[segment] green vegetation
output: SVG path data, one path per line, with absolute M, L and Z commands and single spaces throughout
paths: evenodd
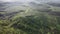
M 49 9 L 53 9 L 51 10 L 54 11 L 60 12 L 60 7 L 53 7 L 53 6 Z
M 47 13 L 42 14 L 44 13 L 40 13 L 39 15 L 33 15 L 22 17 L 19 16 L 17 17 L 14 16 L 13 18 L 8 20 L 9 19 L 1 20 L 0 21 L 0 34 L 60 34 L 60 17 L 58 17 L 46 14 Z M 17 15 L 16 14 L 16 16 L 17 16 Z
M 8 14 L 8 12 L 6 17 L 6 13 L 4 13 L 0 14 L 1 16 L 0 15 L 1 20 L 0 18 L 0 34 L 60 34 L 60 15 L 58 13 L 60 12 L 57 12 L 57 15 L 55 11 L 55 13 L 51 11 L 53 11 L 53 7 L 52 10 L 47 8 L 45 11 L 45 9 L 43 10 L 44 9 L 40 10 L 34 10 L 30 8 L 28 8 L 28 9 L 24 11 L 25 10 L 21 10 L 21 13 L 20 11 L 17 13 L 15 15 L 15 12 L 13 16 L 12 14 L 14 13 Z M 6 19 L 2 19 L 1 17 L 5 18 Z M 59 15 L 59 16 L 58 17 L 58 15 Z M 11 17 L 10 18 L 10 16 L 11 16 Z

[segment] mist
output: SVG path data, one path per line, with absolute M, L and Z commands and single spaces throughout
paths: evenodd
M 41 2 L 60 2 L 60 0 L 0 0 L 0 1 L 7 2 L 34 2 L 32 1 Z

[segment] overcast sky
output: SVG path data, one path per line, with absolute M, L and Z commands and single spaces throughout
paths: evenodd
M 25 2 L 34 1 L 32 0 L 0 0 L 0 1 L 9 2 L 17 2 L 15 1 L 21 2 Z
M 21 2 L 25 2 L 36 1 L 34 0 L 0 0 L 0 1 L 9 2 L 18 2 L 16 1 Z M 40 1 L 44 1 L 43 2 L 47 1 L 51 1 L 58 2 L 56 1 L 60 2 L 60 0 L 38 0 Z

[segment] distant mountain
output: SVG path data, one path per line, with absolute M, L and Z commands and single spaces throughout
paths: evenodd
M 47 10 L 50 8 L 50 7 L 51 6 L 45 3 L 41 3 L 31 2 L 30 1 L 29 6 L 37 10 L 42 10 L 40 11 Z
M 23 3 L 17 2 L 0 2 L 0 11 L 5 10 L 7 8 L 11 7 L 12 6 L 21 5 Z
M 18 10 L 19 11 L 20 9 L 27 8 L 27 7 L 31 7 L 32 8 L 40 10 L 41 9 L 41 10 L 44 9 L 44 10 L 50 8 L 50 5 L 52 5 L 52 6 L 60 6 L 60 4 L 55 1 L 56 3 L 55 4 L 53 0 L 49 0 L 49 1 L 48 0 L 34 0 L 30 2 L 23 3 L 23 2 L 0 2 L 0 12 L 1 10 L 5 10 L 10 12 L 12 12 L 12 11 L 17 11 Z M 53 1 L 51 2 L 51 1 Z M 53 2 L 53 3 L 52 2 Z
M 60 3 L 54 2 L 48 2 L 50 3 L 46 3 L 52 6 L 60 7 Z

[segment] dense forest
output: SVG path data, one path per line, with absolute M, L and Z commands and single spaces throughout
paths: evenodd
M 60 34 L 60 3 L 53 3 L 51 2 L 51 3 L 49 2 L 49 3 L 42 3 L 42 4 L 39 4 L 34 2 L 30 2 L 30 3 L 28 3 L 28 5 L 26 4 L 26 5 L 18 5 L 22 3 L 13 3 L 12 4 L 7 2 L 6 3 L 2 3 L 2 4 L 0 3 L 0 6 L 1 8 L 0 9 L 3 9 L 3 10 L 0 10 L 0 34 Z M 6 5 L 8 5 L 8 7 Z M 5 8 L 6 10 L 4 10 Z M 3 5 L 6 4 L 6 5 Z M 2 7 L 4 7 L 2 8 Z M 16 5 L 16 6 L 15 6 Z M 8 7 L 9 7 L 9 8 Z

